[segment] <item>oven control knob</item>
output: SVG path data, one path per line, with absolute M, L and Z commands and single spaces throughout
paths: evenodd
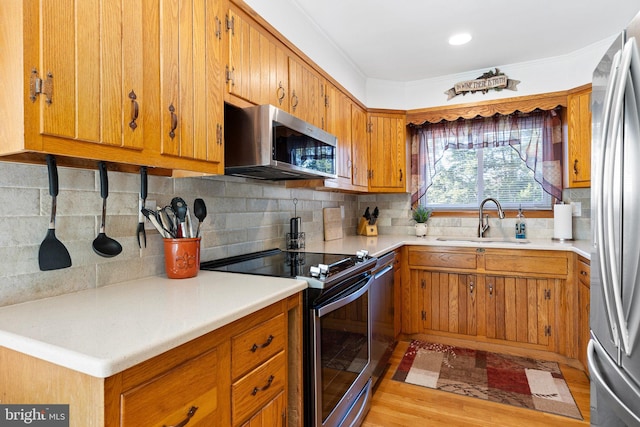
M 329 266 L 326 264 L 319 264 L 318 266 L 321 275 L 325 276 L 327 275 L 329 270 Z
M 311 266 L 310 269 L 310 273 L 311 277 L 318 278 L 320 275 L 320 268 L 317 266 Z
M 364 259 L 366 259 L 368 255 L 368 251 L 366 250 L 360 250 L 356 252 L 356 257 L 361 260 Z

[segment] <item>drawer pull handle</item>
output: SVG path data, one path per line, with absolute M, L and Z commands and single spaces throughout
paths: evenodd
M 586 276 L 588 275 L 586 271 L 582 270 L 580 272 L 581 275 Z
M 252 351 L 250 352 L 255 352 L 260 348 L 264 348 L 270 345 L 274 338 L 274 336 L 270 334 L 266 342 L 261 345 L 260 346 L 254 343 L 250 350 Z
M 275 378 L 272 374 L 268 379 L 267 384 L 261 388 L 257 387 L 256 387 L 253 389 L 251 394 L 254 396 L 260 391 L 264 391 L 268 389 L 271 385 Z
M 199 407 L 192 406 L 189 410 L 185 419 L 179 423 L 173 426 L 169 426 L 163 425 L 163 427 L 182 427 L 189 423 L 190 420 L 194 415 L 198 408 Z

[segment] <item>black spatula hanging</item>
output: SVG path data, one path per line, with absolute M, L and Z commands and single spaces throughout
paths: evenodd
M 66 268 L 72 265 L 70 255 L 63 243 L 58 240 L 55 234 L 56 200 L 58 193 L 58 178 L 57 167 L 55 159 L 51 154 L 46 156 L 47 161 L 49 181 L 49 192 L 52 197 L 52 202 L 49 228 L 47 233 L 39 248 L 39 264 L 40 270 L 45 271 Z

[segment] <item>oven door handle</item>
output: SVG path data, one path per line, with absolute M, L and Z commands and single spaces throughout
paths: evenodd
M 373 276 L 369 276 L 365 279 L 363 279 L 364 284 L 359 288 L 340 299 L 329 303 L 327 305 L 321 306 L 315 309 L 317 317 L 321 317 L 354 301 L 369 291 L 371 284 L 373 280 Z

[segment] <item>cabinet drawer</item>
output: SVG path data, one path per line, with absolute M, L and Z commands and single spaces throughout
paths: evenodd
M 566 256 L 524 256 L 497 254 L 485 254 L 485 270 L 493 272 L 513 273 L 517 274 L 519 273 L 548 276 L 551 275 L 568 275 L 568 260 Z
M 439 267 L 465 269 L 476 269 L 477 265 L 477 260 L 476 251 L 457 250 L 456 252 L 449 252 L 438 249 L 410 249 L 408 252 L 408 263 L 410 266 L 423 267 Z
M 262 363 L 280 351 L 284 349 L 285 337 L 285 319 L 284 314 L 280 314 L 232 338 L 232 378 L 234 379 L 254 368 Z
M 579 257 L 576 263 L 576 273 L 579 281 L 586 286 L 590 286 L 590 262 L 585 259 Z
M 193 407 L 198 408 L 189 421 L 189 425 L 219 425 L 217 410 L 218 381 L 217 374 L 218 355 L 216 350 L 212 350 L 138 386 L 121 394 L 122 426 L 127 427 L 176 425 L 188 418 L 189 411 Z
M 232 414 L 233 424 L 236 425 L 240 423 L 257 411 L 284 389 L 286 370 L 285 352 L 282 351 L 262 365 L 243 377 L 232 385 Z

